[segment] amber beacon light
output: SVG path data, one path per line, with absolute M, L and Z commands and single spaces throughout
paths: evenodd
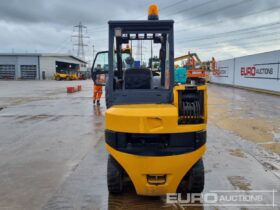
M 153 4 L 149 6 L 148 15 L 148 20 L 157 20 L 159 19 L 158 14 L 158 9 L 157 5 Z

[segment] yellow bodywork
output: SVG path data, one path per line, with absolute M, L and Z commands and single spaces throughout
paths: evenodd
M 106 146 L 109 153 L 117 160 L 127 173 L 132 181 L 136 191 L 138 195 L 154 195 L 152 196 L 164 195 L 167 193 L 172 193 L 176 192 L 177 188 L 180 183 L 182 179 L 189 170 L 201 157 L 204 153 L 206 149 L 205 145 L 196 150 L 196 151 L 180 155 L 164 156 L 153 157 L 128 154 L 118 151 L 114 149 L 107 144 Z M 166 175 L 166 182 L 160 185 L 150 184 L 147 181 L 147 175 Z
M 205 145 L 193 152 L 188 153 L 179 155 L 167 156 L 161 156 L 155 157 L 134 155 L 120 152 L 114 149 L 108 145 L 106 145 L 108 152 L 117 160 L 127 173 L 132 181 L 134 185 L 136 191 L 138 195 L 158 196 L 176 192 L 178 186 L 184 176 L 189 170 L 203 155 L 206 149 Z M 150 184 L 147 181 L 147 175 L 166 175 L 166 182 L 160 185 Z
M 79 78 L 77 74 L 75 73 L 71 73 L 73 74 L 69 74 L 70 80 L 79 80 Z
M 105 145 L 108 151 L 117 161 L 127 173 L 132 181 L 136 190 L 137 194 L 142 195 L 156 196 L 168 193 L 176 192 L 178 186 L 184 176 L 198 160 L 202 157 L 207 147 L 204 145 L 195 151 L 179 155 L 163 156 L 143 156 L 124 153 L 116 150 L 107 144 Z M 185 86 L 175 86 L 173 90 L 173 104 L 148 104 L 126 105 L 115 105 L 108 109 L 105 114 L 105 129 L 117 132 L 150 134 L 171 133 L 192 132 L 206 130 L 207 116 L 207 86 L 198 86 L 198 90 L 203 90 L 205 107 L 204 114 L 204 121 L 202 124 L 186 125 L 178 125 L 178 90 L 185 90 Z M 164 184 L 149 184 L 147 180 L 147 175 L 162 175 L 166 176 L 166 180 Z
M 58 80 L 66 80 L 68 78 L 68 74 L 64 73 L 56 73 L 53 75 L 53 79 Z
M 105 114 L 105 128 L 112 131 L 132 133 L 154 133 L 152 134 L 161 133 L 172 133 L 189 132 L 193 132 L 207 129 L 206 128 L 207 118 L 207 88 L 204 84 L 204 86 L 199 86 L 197 90 L 204 90 L 204 105 L 205 109 L 203 118 L 205 123 L 193 125 L 178 125 L 178 95 L 177 90 L 184 90 L 186 86 L 178 86 L 174 87 L 173 94 L 173 104 L 147 104 L 125 105 L 115 105 L 107 110 Z
M 53 76 L 53 79 L 58 80 L 79 80 L 79 76 L 75 73 L 57 73 L 59 72 L 55 73 Z

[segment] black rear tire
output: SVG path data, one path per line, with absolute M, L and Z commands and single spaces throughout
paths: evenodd
M 178 192 L 181 193 L 185 194 L 186 193 L 200 193 L 203 191 L 204 187 L 205 176 L 204 175 L 204 167 L 203 160 L 201 159 L 197 161 L 197 162 L 190 170 L 185 176 L 181 182 L 178 188 Z
M 200 193 L 203 191 L 204 187 L 205 177 L 203 160 L 201 158 L 192 168 L 189 174 L 188 175 L 186 182 L 187 184 L 186 188 L 187 192 L 192 193 Z
M 113 194 L 118 194 L 122 193 L 123 189 L 123 171 L 121 167 L 114 158 L 113 158 L 110 154 L 108 158 L 107 169 L 107 184 L 109 192 Z

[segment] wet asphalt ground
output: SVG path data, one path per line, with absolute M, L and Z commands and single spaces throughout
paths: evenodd
M 209 85 L 209 102 L 208 149 L 204 158 L 204 162 L 206 174 L 205 193 L 238 190 L 242 192 L 255 190 L 270 191 L 275 190 L 274 199 L 270 192 L 263 192 L 262 207 L 244 206 L 227 207 L 218 205 L 194 207 L 183 207 L 176 204 L 166 204 L 165 197 L 143 197 L 137 196 L 132 188 L 127 187 L 127 192 L 119 196 L 108 195 L 106 183 L 106 174 L 107 154 L 104 147 L 103 127 L 105 107 L 103 99 L 100 108 L 92 105 L 91 97 L 92 93 L 92 81 L 86 81 L 0 81 L 0 210 L 85 210 L 108 209 L 114 210 L 123 209 L 214 209 L 279 209 L 280 201 L 280 158 L 278 150 L 280 141 L 280 97 L 266 94 L 214 85 Z M 66 94 L 66 86 L 82 84 L 83 91 L 70 94 Z M 274 203 L 279 205 L 274 207 L 269 206 Z

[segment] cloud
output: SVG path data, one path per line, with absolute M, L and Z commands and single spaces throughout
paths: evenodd
M 237 33 L 219 37 L 219 40 L 211 38 L 204 40 L 193 42 L 181 42 L 185 39 L 188 40 L 203 36 L 206 37 L 210 34 L 216 34 L 261 25 L 265 23 L 275 22 L 280 17 L 278 8 L 280 8 L 280 2 L 276 0 L 233 0 L 229 1 L 225 0 L 199 0 L 195 1 L 187 0 L 178 0 L 174 1 L 164 0 L 156 0 L 152 1 L 148 0 L 135 1 L 127 0 L 106 0 L 102 1 L 92 0 L 50 0 L 46 1 L 42 0 L 12 0 L 6 1 L 2 0 L 0 10 L 0 27 L 3 31 L 0 35 L 0 52 L 16 51 L 41 52 L 74 52 L 72 46 L 75 40 L 70 37 L 76 32 L 73 32 L 73 26 L 78 24 L 81 20 L 88 28 L 88 33 L 91 42 L 85 41 L 90 46 L 86 51 L 87 55 L 87 59 L 92 59 L 92 50 L 91 46 L 94 44 L 96 50 L 103 50 L 107 49 L 107 37 L 108 39 L 107 24 L 108 20 L 115 20 L 146 19 L 148 4 L 155 3 L 159 5 L 160 13 L 160 18 L 171 19 L 175 19 L 175 55 L 179 55 L 190 50 L 195 50 L 201 54 L 202 59 L 208 59 L 214 56 L 220 59 L 258 52 L 262 49 L 268 50 L 275 49 L 275 45 L 266 44 L 264 48 L 254 44 L 246 45 L 240 41 L 226 41 L 232 39 L 238 39 L 242 40 L 246 36 L 250 42 L 260 42 L 271 37 L 250 38 L 250 34 Z M 220 43 L 214 51 L 215 41 Z M 264 30 L 260 29 L 256 34 L 262 34 Z

